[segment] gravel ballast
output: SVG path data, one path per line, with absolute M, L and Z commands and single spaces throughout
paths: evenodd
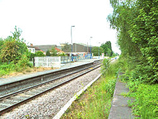
M 32 118 L 42 119 L 49 118 L 47 119 L 54 117 L 57 112 L 69 101 L 72 97 L 86 85 L 94 79 L 100 74 L 100 68 L 98 68 L 87 74 L 72 81 L 51 91 L 26 103 L 11 111 L 1 116 L 0 115 L 0 119 L 15 119 Z

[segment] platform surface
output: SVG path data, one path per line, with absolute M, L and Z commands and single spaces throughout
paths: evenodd
M 125 97 L 121 94 L 128 93 L 129 89 L 127 88 L 125 83 L 122 82 L 117 79 L 117 80 L 114 93 L 113 98 L 112 104 L 110 112 L 108 119 L 132 119 L 136 118 L 132 115 L 132 111 L 131 108 L 128 107 L 128 100 L 132 100 L 130 98 L 126 97 Z

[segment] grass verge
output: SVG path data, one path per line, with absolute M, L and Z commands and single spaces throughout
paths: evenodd
M 106 60 L 103 61 L 102 70 L 100 71 L 104 72 L 103 76 L 95 82 L 92 86 L 88 88 L 86 92 L 85 92 L 72 103 L 72 104 L 61 118 L 62 119 L 104 119 L 102 118 L 106 119 L 108 118 L 111 106 L 111 103 L 114 91 L 116 80 L 116 79 L 115 75 L 117 70 L 116 65 L 118 63 L 114 63 L 110 64 L 109 60 L 104 59 Z M 108 70 L 107 68 L 108 66 Z M 106 78 L 105 76 L 106 74 Z
M 136 71 L 136 69 L 132 67 L 138 64 L 132 64 L 133 66 L 129 65 L 129 61 L 128 63 L 127 59 L 120 59 L 120 61 L 119 61 L 121 65 L 121 71 L 124 71 L 125 73 L 121 78 L 122 81 L 126 82 L 129 89 L 130 90 L 128 94 L 125 95 L 125 96 L 134 98 L 135 100 L 131 102 L 129 100 L 129 107 L 131 107 L 134 115 L 138 118 L 145 119 L 158 119 L 158 83 L 153 84 L 145 82 L 144 80 L 148 80 L 145 78 L 144 77 L 142 81 L 142 78 L 140 72 Z M 136 76 L 138 75 L 139 77 Z M 146 75 L 148 75 L 147 73 Z
M 88 88 L 86 92 L 79 97 L 73 103 L 70 107 L 62 117 L 61 119 L 76 119 L 80 118 L 99 119 L 108 118 L 109 113 L 111 106 L 111 102 L 115 86 L 115 81 L 116 83 L 115 77 L 107 77 L 105 81 L 105 78 L 102 77 L 91 86 L 93 87 Z
M 140 117 L 142 119 L 158 119 L 158 84 L 146 84 L 136 81 L 127 81 L 127 84 L 130 90 L 128 94 L 126 95 L 129 97 L 133 97 L 135 100 L 132 102 L 129 101 L 129 105 L 132 109 L 135 116 Z

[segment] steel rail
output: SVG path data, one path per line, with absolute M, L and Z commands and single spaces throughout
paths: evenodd
M 64 75 L 65 76 L 60 76 L 47 81 L 45 81 L 43 82 L 29 87 L 21 89 L 22 90 L 18 90 L 12 93 L 7 94 L 2 96 L 0 96 L 0 101 L 5 99 L 6 98 L 11 97 L 9 96 L 16 95 L 17 94 L 31 89 L 45 84 L 48 83 L 49 83 L 55 80 L 60 79 L 65 77 L 76 73 L 89 68 L 93 66 L 89 66 L 84 68 L 83 68 L 76 71 L 74 71 Z
M 7 107 L 2 110 L 0 110 L 0 115 L 6 112 L 7 111 L 8 111 L 14 108 L 15 107 L 16 107 L 25 102 L 32 99 L 33 98 L 34 98 L 49 91 L 53 89 L 66 83 L 71 81 L 72 80 L 77 78 L 95 69 L 99 67 L 101 67 L 99 66 L 101 65 L 97 66 L 92 69 L 90 69 L 84 72 L 73 77 L 68 80 L 55 85 L 54 86 L 43 91 L 35 94 L 31 96 L 30 94 L 31 97 L 25 99 L 21 101 L 19 101 L 19 102 Z M 60 77 L 63 78 L 65 77 Z M 58 77 L 57 79 L 59 79 Z M 21 92 L 23 92 L 22 90 Z M 70 73 L 69 74 L 70 76 Z M 48 81 L 47 82 L 48 84 Z
M 87 66 L 87 65 L 91 65 L 95 62 L 89 62 L 91 63 L 83 64 L 78 66 L 74 66 L 67 68 L 60 69 L 47 71 L 45 72 L 39 73 L 41 74 L 33 75 L 29 76 L 25 78 L 23 78 L 20 80 L 15 81 L 7 83 L 8 84 L 0 84 L 0 87 L 9 85 L 20 82 L 35 78 L 39 77 L 43 77 L 48 75 L 48 76 L 53 74 L 57 74 L 60 73 L 61 75 L 61 72 L 66 72 L 72 70 L 77 69 L 81 67 L 81 68 Z
M 0 97 L 3 97 L 1 96 L 6 95 L 5 97 L 7 97 L 7 94 L 9 94 L 14 91 L 14 92 L 21 89 L 26 88 L 31 85 L 32 86 L 37 84 L 41 84 L 39 83 L 47 81 L 58 76 L 59 78 L 61 75 L 65 75 L 69 72 L 73 70 L 79 69 L 80 67 L 80 69 L 89 66 L 87 65 L 91 65 L 95 64 L 95 62 L 91 62 L 91 63 L 79 65 L 80 66 L 75 66 L 71 67 L 68 69 L 65 68 L 65 69 L 54 71 L 49 71 L 45 73 L 45 72 L 41 74 L 41 73 L 37 75 L 31 76 L 33 75 L 26 77 L 26 76 L 19 79 L 17 79 L 17 81 L 10 82 L 6 84 L 0 84 Z

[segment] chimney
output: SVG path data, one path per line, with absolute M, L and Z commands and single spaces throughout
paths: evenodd
M 30 45 L 31 46 L 33 46 L 32 42 Z

